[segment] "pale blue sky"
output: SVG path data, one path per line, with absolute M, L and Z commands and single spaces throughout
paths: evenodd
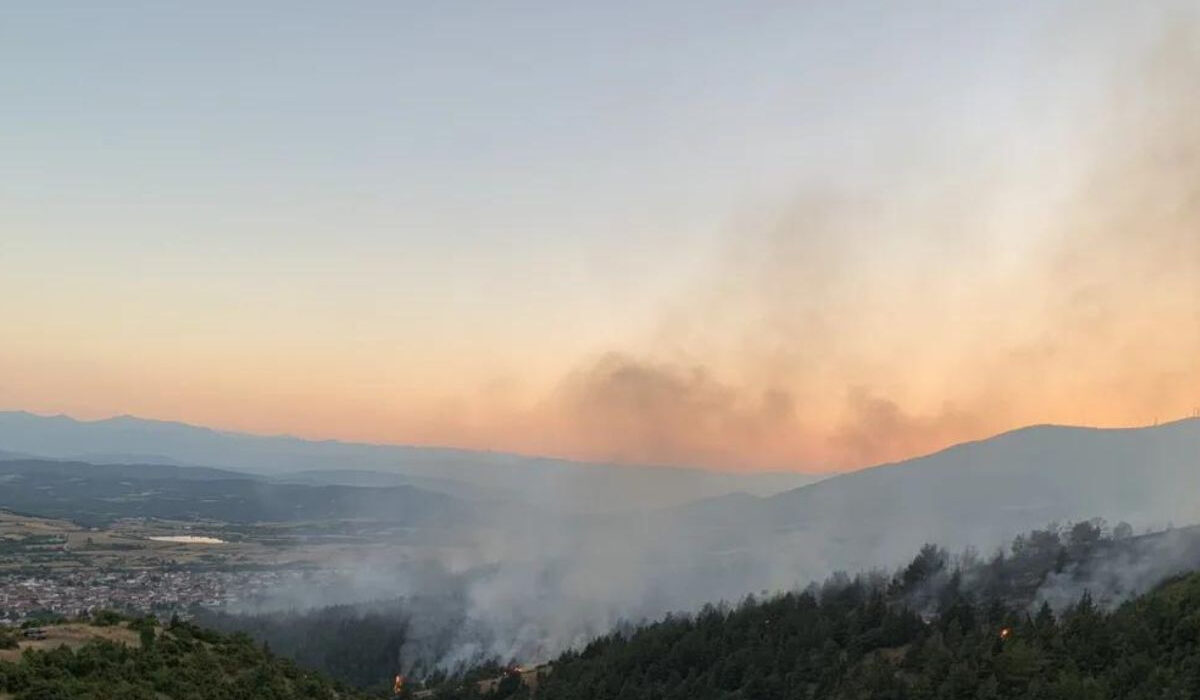
M 629 245 L 669 250 L 719 228 L 737 207 L 785 194 L 816 177 L 826 183 L 878 176 L 880 161 L 906 154 L 880 152 L 898 134 L 940 134 L 946 144 L 1011 132 L 1019 101 L 1037 92 L 1035 62 L 1061 20 L 1052 3 L 423 3 L 390 1 L 373 3 L 118 3 L 111 9 L 89 3 L 37 3 L 9 11 L 0 35 L 6 108 L 0 116 L 8 208 L 72 240 L 104 235 L 104 250 L 136 253 L 174 236 L 228 239 L 231 253 L 255 256 L 287 246 L 325 257 L 333 235 L 340 247 L 355 243 L 439 264 L 466 244 L 519 266 L 621 257 Z
M 133 261 L 176 274 L 228 275 L 249 288 L 314 272 L 369 295 L 376 290 L 452 301 L 458 293 L 510 296 L 513 304 L 540 306 L 570 301 L 590 315 L 667 293 L 711 252 L 710 243 L 737 212 L 818 182 L 824 187 L 871 186 L 890 177 L 888 161 L 953 156 L 993 138 L 1022 139 L 1014 124 L 1044 71 L 1034 66 L 1068 14 L 1061 4 L 1039 2 L 845 3 L 612 2 L 608 3 L 422 3 L 389 1 L 359 3 L 32 3 L 9 11 L 0 31 L 0 72 L 6 107 L 0 114 L 6 228 L 17 231 L 18 257 L 106 275 Z M 393 278 L 381 287 L 353 280 L 370 272 Z
M 986 246 L 989 259 L 1020 260 L 1059 193 L 1070 189 L 1095 114 L 1111 103 L 1110 78 L 1161 28 L 1163 11 L 1178 3 L 1001 1 L 919 2 L 387 2 L 32 2 L 5 8 L 0 35 L 0 320 L 26 332 L 0 354 L 0 372 L 45 379 L 0 383 L 0 405 L 97 415 L 128 411 L 213 421 L 223 401 L 258 400 L 258 422 L 230 417 L 229 425 L 304 430 L 312 426 L 269 408 L 291 385 L 326 379 L 303 400 L 343 402 L 351 415 L 379 406 L 371 436 L 425 437 L 405 428 L 437 397 L 437 415 L 463 410 L 481 390 L 535 403 L 585 358 L 613 350 L 643 353 L 706 288 L 737 288 L 750 273 L 725 270 L 744 234 L 766 228 L 813 192 L 883 199 L 853 266 L 904 288 L 931 263 L 953 269 Z M 987 208 L 988 215 L 958 245 L 914 231 L 952 229 L 960 208 Z M 717 370 L 741 341 L 711 352 L 684 334 L 678 344 Z M 716 320 L 696 334 L 735 338 L 737 323 Z

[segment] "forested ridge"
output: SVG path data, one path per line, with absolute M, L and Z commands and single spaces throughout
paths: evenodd
M 859 585 L 862 595 L 878 591 L 889 611 L 907 610 L 930 621 L 942 614 L 947 600 L 961 598 L 978 609 L 998 605 L 1017 614 L 1036 611 L 1045 595 L 1058 610 L 1077 601 L 1084 590 L 1089 590 L 1095 604 L 1104 609 L 1177 573 L 1200 568 L 1200 529 L 1182 528 L 1135 537 L 1128 524 L 1108 527 L 1098 520 L 1032 530 L 1015 538 L 1009 546 L 984 556 L 969 551 L 955 555 L 929 544 L 907 564 L 894 572 L 871 572 L 854 579 L 842 573 L 808 591 L 820 600 L 822 593 Z M 242 631 L 297 662 L 353 685 L 375 689 L 389 687 L 394 674 L 401 671 L 443 686 L 443 674 L 427 661 L 449 653 L 454 639 L 463 639 L 462 600 L 449 592 L 439 597 L 415 597 L 307 610 L 245 615 L 201 613 L 197 621 L 226 631 Z M 527 663 L 549 659 L 514 658 L 510 659 L 478 659 L 489 669 L 509 663 Z M 849 613 L 843 609 L 826 610 L 826 627 Z M 480 646 L 487 648 L 487 630 L 478 630 Z M 729 606 L 714 605 L 710 610 L 729 614 Z M 443 668 L 454 679 L 463 667 Z M 780 638 L 779 643 L 794 647 L 796 640 Z M 675 615 L 670 621 L 675 625 L 688 618 Z M 780 600 L 794 600 L 800 593 L 792 593 Z M 755 604 L 774 605 L 771 598 Z
M 388 603 L 331 606 L 304 612 L 282 612 L 252 615 L 233 615 L 200 610 L 197 619 L 201 624 L 218 630 L 240 632 L 269 645 L 273 651 L 298 663 L 360 688 L 391 689 L 394 675 L 401 670 L 402 649 L 408 639 L 409 601 L 392 601 Z
M 694 615 L 676 616 L 614 632 L 551 661 L 535 695 L 545 700 L 756 699 L 881 699 L 1022 698 L 1056 700 L 1200 698 L 1200 574 L 1181 575 L 1114 609 L 1106 609 L 1083 587 L 1075 602 L 1055 612 L 1047 602 L 1032 607 L 1026 598 L 1051 575 L 1066 576 L 1076 557 L 1094 556 L 1097 549 L 1129 549 L 1134 540 L 1123 527 L 1113 537 L 1092 522 L 1063 529 L 1049 528 L 1018 538 L 1012 549 L 980 562 L 969 556 L 956 560 L 930 545 L 895 575 L 835 576 L 822 585 L 761 600 L 750 597 L 736 606 L 709 606 Z M 473 697 L 477 689 L 448 683 L 437 694 L 444 698 Z M 508 696 L 529 696 L 528 688 L 512 688 Z
M 960 599 L 949 601 L 939 618 L 928 623 L 909 609 L 890 609 L 882 595 L 856 584 L 817 595 L 808 592 L 786 595 L 768 602 L 749 602 L 733 610 L 708 609 L 693 618 L 661 621 L 628 635 L 613 634 L 554 661 L 553 671 L 543 682 L 537 697 L 553 699 L 748 698 L 846 698 L 913 699 L 938 698 L 1155 699 L 1200 697 L 1200 575 L 1188 575 L 1110 613 L 1102 612 L 1088 596 L 1057 617 L 1046 606 L 1034 615 L 1018 614 L 998 606 L 981 607 Z

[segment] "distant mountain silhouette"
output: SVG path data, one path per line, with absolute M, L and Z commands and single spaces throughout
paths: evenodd
M 41 416 L 25 412 L 0 412 L 0 449 L 51 458 L 99 462 L 126 461 L 112 456 L 131 456 L 130 461 L 217 467 L 261 474 L 294 476 L 299 472 L 316 472 L 324 483 L 345 483 L 335 473 L 346 469 L 361 473 L 346 476 L 350 483 L 362 482 L 362 472 L 376 472 L 425 479 L 412 484 L 458 496 L 480 498 L 490 491 L 498 498 L 518 497 L 532 503 L 569 510 L 611 511 L 667 506 L 741 490 L 765 496 L 817 480 L 816 476 L 792 473 L 728 474 L 672 467 L 631 467 L 437 447 L 418 447 L 307 440 L 290 436 L 263 436 L 217 430 L 180 423 L 124 416 L 85 422 L 65 416 Z
M 722 532 L 724 545 L 757 548 L 765 543 L 804 542 L 809 549 L 819 548 L 822 559 L 846 567 L 868 567 L 891 561 L 893 553 L 909 551 L 931 540 L 953 546 L 991 546 L 1036 526 L 1103 516 L 1111 521 L 1124 520 L 1144 527 L 1200 521 L 1200 420 L 1189 419 L 1153 427 L 1122 429 L 1098 429 L 1056 426 L 1035 426 L 960 445 L 927 456 L 845 474 L 766 498 L 749 499 L 740 494 L 677 510 L 692 528 Z

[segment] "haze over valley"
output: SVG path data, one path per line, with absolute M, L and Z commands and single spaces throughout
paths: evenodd
M 870 2 L 454 3 L 64 3 L 11 7 L 0 31 L 0 537 L 0 700 L 94 699 L 779 700 L 935 699 L 1155 700 L 1198 697 L 1200 689 L 1200 135 L 1200 10 L 1194 0 Z
M 51 454 L 0 461 L 0 509 L 101 528 L 118 546 L 70 547 L 72 566 L 156 565 L 191 562 L 196 553 L 145 542 L 178 533 L 215 538 L 233 545 L 201 552 L 205 567 L 281 567 L 317 572 L 247 597 L 236 595 L 220 607 L 237 612 L 265 612 L 408 598 L 438 600 L 444 614 L 424 621 L 442 637 L 437 652 L 410 650 L 410 662 L 448 668 L 492 658 L 547 659 L 629 619 L 650 618 L 760 591 L 786 590 L 837 572 L 896 567 L 927 541 L 989 555 L 1021 533 L 1048 525 L 1088 521 L 1099 514 L 1140 534 L 1200 520 L 1193 494 L 1200 485 L 1200 420 L 1190 419 L 1146 428 L 1111 430 L 1048 426 L 1026 428 L 903 462 L 871 468 L 772 493 L 705 495 L 713 474 L 666 469 L 679 493 L 697 489 L 694 499 L 684 504 L 613 499 L 601 504 L 588 492 L 597 470 L 607 470 L 615 481 L 648 475 L 632 467 L 535 462 L 514 487 L 500 488 L 463 467 L 444 482 L 423 477 L 431 452 L 247 436 L 129 418 L 98 424 L 20 414 L 0 419 L 0 431 L 26 451 L 158 455 L 169 464 L 101 464 L 50 460 Z M 268 475 L 187 465 L 198 440 L 226 460 L 249 444 Z M 350 483 L 372 477 L 368 484 L 340 484 L 335 472 L 285 471 L 330 448 L 376 460 L 352 464 Z M 1200 555 L 1189 545 L 1150 557 L 1155 568 Z M 541 478 L 557 484 L 553 505 L 529 498 L 542 492 L 522 485 Z M 463 620 L 459 639 L 445 630 L 446 618 Z M 431 455 L 466 460 L 462 453 Z

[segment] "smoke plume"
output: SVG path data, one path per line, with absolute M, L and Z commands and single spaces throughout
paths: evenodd
M 1143 424 L 1189 414 L 1200 399 L 1200 119 L 1200 38 L 1194 18 L 1174 22 L 1152 46 L 1122 39 L 1120 19 L 1110 13 L 1106 45 L 1086 47 L 1118 65 L 1104 100 L 1074 104 L 1069 90 L 1046 111 L 1075 107 L 1072 135 L 1054 152 L 1022 151 L 1014 138 L 1004 159 L 973 162 L 969 153 L 944 164 L 909 165 L 852 191 L 808 186 L 791 202 L 734 220 L 719 261 L 668 310 L 642 346 L 601 349 L 568 373 L 535 412 L 547 447 L 600 459 L 755 468 L 853 467 L 889 460 L 1029 423 Z M 1014 437 L 965 465 L 943 458 L 917 483 L 905 469 L 887 470 L 868 494 L 856 489 L 861 472 L 809 487 L 803 510 L 731 497 L 667 513 L 564 517 L 518 512 L 488 532 L 476 533 L 462 594 L 465 623 L 442 664 L 495 655 L 537 661 L 628 619 L 805 583 L 843 567 L 894 566 L 924 540 L 986 548 L 1051 517 L 1127 517 L 1127 512 L 1079 512 L 1106 497 L 1138 516 L 1194 511 L 1192 500 L 1147 482 L 1122 458 L 1105 460 L 1107 442 L 1093 442 L 1066 487 L 1036 470 L 1055 436 L 1039 433 Z M 1184 427 L 1176 427 L 1174 460 L 1161 465 L 1173 485 L 1194 483 L 1196 461 Z M 1133 590 L 1180 559 L 1169 552 L 1143 568 L 1114 588 Z M 1078 581 L 1106 577 L 1052 578 L 1041 593 L 1047 600 L 1073 596 Z M 934 487 L 956 478 L 961 499 L 932 504 Z M 1086 42 L 1082 31 L 1062 35 L 1063 43 Z M 1071 433 L 1064 444 L 1082 445 L 1086 437 Z M 1020 442 L 1015 456 L 998 451 Z
M 1066 88 L 1043 111 L 1068 110 L 1072 129 L 1051 152 L 1001 148 L 1005 158 L 926 160 L 868 177 L 855 190 L 804 187 L 794 201 L 748 213 L 733 221 L 718 260 L 670 307 L 642 346 L 602 351 L 568 374 L 546 405 L 560 447 L 604 459 L 779 469 L 848 468 L 891 460 L 1029 423 L 1054 422 L 1113 426 L 1146 424 L 1190 414 L 1200 399 L 1200 121 L 1200 40 L 1193 17 L 1163 14 L 1164 32 L 1150 46 L 1106 35 L 1114 68 L 1103 99 L 1088 101 Z M 1064 36 L 1078 51 L 1101 53 L 1082 29 Z M 911 133 L 910 139 L 938 151 L 949 146 Z

